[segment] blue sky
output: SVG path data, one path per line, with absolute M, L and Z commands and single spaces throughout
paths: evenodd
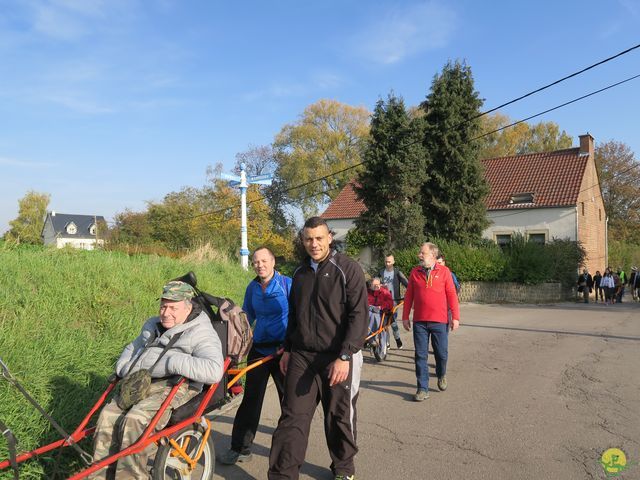
M 143 210 L 148 200 L 160 200 L 167 192 L 204 184 L 206 167 L 221 162 L 230 170 L 237 154 L 252 145 L 269 144 L 284 125 L 295 121 L 307 105 L 325 98 L 372 109 L 376 101 L 392 90 L 412 106 L 423 100 L 434 76 L 449 59 L 465 59 L 472 69 L 478 91 L 485 100 L 486 110 L 640 43 L 640 0 L 507 2 L 449 1 L 386 1 L 324 0 L 320 2 L 278 1 L 219 2 L 200 0 L 0 0 L 0 234 L 17 214 L 17 202 L 29 189 L 51 194 L 50 208 L 60 212 L 103 215 L 109 219 L 124 209 Z M 588 130 L 599 143 L 612 139 L 624 142 L 640 157 L 640 83 L 638 79 L 535 120 L 555 121 L 574 138 Z M 500 111 L 514 119 L 520 119 L 640 73 L 640 49 Z

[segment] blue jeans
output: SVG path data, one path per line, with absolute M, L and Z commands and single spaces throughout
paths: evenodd
M 418 390 L 428 390 L 429 375 L 427 362 L 429 339 L 430 337 L 435 358 L 436 368 L 436 377 L 443 377 L 446 373 L 446 365 L 448 354 L 448 325 L 445 323 L 433 322 L 413 322 L 413 334 L 415 349 L 415 357 L 417 385 Z

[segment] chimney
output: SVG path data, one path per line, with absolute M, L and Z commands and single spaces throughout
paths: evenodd
M 579 136 L 580 146 L 580 154 L 587 154 L 592 157 L 594 153 L 594 140 L 592 136 L 588 133 Z

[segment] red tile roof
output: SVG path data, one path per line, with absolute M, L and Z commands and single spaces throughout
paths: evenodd
M 357 198 L 354 188 L 354 183 L 350 182 L 345 186 L 334 200 L 330 204 L 322 214 L 321 217 L 325 219 L 349 219 L 358 218 L 366 208 L 363 202 Z
M 490 192 L 486 200 L 487 210 L 499 210 L 503 209 L 551 207 L 576 205 L 588 158 L 588 154 L 580 154 L 579 147 L 551 152 L 537 153 L 489 159 L 482 160 L 485 171 L 485 177 L 490 187 Z M 512 195 L 533 193 L 533 203 L 510 203 Z
M 573 148 L 549 152 L 528 154 L 482 160 L 490 192 L 486 200 L 487 210 L 554 207 L 576 205 L 588 158 L 588 154 L 580 154 L 580 148 Z M 352 183 L 348 183 L 321 216 L 326 219 L 356 219 L 366 208 L 362 201 L 357 199 Z M 533 193 L 533 203 L 510 203 L 512 195 Z

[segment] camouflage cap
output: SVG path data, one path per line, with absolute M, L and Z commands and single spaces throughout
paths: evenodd
M 160 299 L 165 299 L 175 301 L 187 300 L 191 299 L 195 296 L 195 292 L 193 288 L 188 284 L 184 282 L 178 281 L 171 281 L 163 287 L 163 291 Z

